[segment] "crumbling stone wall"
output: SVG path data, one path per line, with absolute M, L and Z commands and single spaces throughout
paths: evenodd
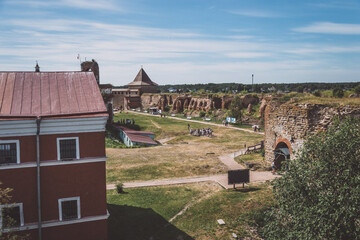
M 341 118 L 348 116 L 355 116 L 360 118 L 360 106 L 348 106 L 330 107 L 325 105 L 315 104 L 299 104 L 295 103 L 281 104 L 275 101 L 272 101 L 267 103 L 265 110 L 265 160 L 272 162 L 274 159 L 274 150 L 278 143 L 283 142 L 287 145 L 290 151 L 290 158 L 293 159 L 297 151 L 302 147 L 304 142 L 309 135 L 310 134 L 325 130 L 332 121 L 335 116 L 339 116 Z

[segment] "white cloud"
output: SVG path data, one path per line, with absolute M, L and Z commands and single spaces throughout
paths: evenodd
M 229 10 L 228 12 L 232 14 L 244 16 L 251 17 L 268 18 L 280 17 L 276 14 L 271 12 L 258 10 Z
M 75 8 L 89 10 L 102 10 L 111 11 L 124 12 L 125 10 L 124 8 L 120 7 L 117 3 L 117 1 L 109 0 L 98 0 L 94 1 L 80 0 L 47 0 L 43 1 L 37 0 L 39 1 L 27 0 L 9 0 L 4 2 L 7 4 L 11 5 L 15 5 L 26 6 L 37 8 L 59 8 L 57 7 Z
M 318 23 L 314 23 L 308 26 L 298 28 L 294 28 L 293 31 L 307 33 L 332 34 L 353 35 L 359 35 L 360 33 L 360 24 L 344 24 L 338 23 L 324 22 L 320 22 Z
M 225 55 L 231 58 L 245 58 L 243 59 L 250 58 L 260 58 L 270 56 L 270 54 L 269 53 L 259 52 L 234 52 L 230 53 L 226 53 Z

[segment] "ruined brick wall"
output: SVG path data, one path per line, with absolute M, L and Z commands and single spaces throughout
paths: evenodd
M 345 106 L 333 107 L 317 104 L 299 104 L 295 103 L 281 104 L 275 101 L 270 101 L 265 108 L 264 120 L 265 126 L 265 160 L 270 162 L 274 160 L 274 155 L 273 151 L 279 142 L 283 142 L 288 145 L 290 152 L 290 158 L 293 159 L 297 151 L 302 147 L 304 142 L 309 135 L 309 134 L 318 132 L 326 129 L 336 115 L 342 118 L 346 116 L 355 116 L 360 118 L 360 106 Z

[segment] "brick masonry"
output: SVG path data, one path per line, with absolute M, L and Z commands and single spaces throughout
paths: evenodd
M 290 151 L 290 158 L 293 159 L 295 157 L 296 153 L 303 145 L 305 140 L 310 134 L 325 130 L 336 116 L 343 118 L 347 116 L 355 116 L 360 118 L 360 106 L 344 106 L 332 107 L 320 104 L 290 103 L 281 104 L 277 101 L 269 101 L 265 109 L 264 119 L 265 127 L 265 160 L 271 163 L 274 159 L 274 150 L 279 142 L 283 142 L 287 145 Z

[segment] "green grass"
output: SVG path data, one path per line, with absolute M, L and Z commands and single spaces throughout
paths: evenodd
M 263 185 L 256 187 L 244 189 L 244 191 L 223 190 L 215 194 L 210 198 L 200 202 L 191 208 L 181 217 L 174 222 L 175 226 L 187 233 L 195 239 L 230 239 L 232 233 L 236 233 L 240 239 L 244 237 L 252 237 L 249 239 L 254 239 L 249 229 L 250 226 L 256 227 L 256 221 L 259 214 L 273 204 L 272 191 L 268 186 L 268 184 L 263 184 Z M 222 219 L 227 223 L 223 226 L 218 225 L 216 219 Z
M 244 144 L 251 145 L 257 144 L 264 139 L 262 135 L 221 127 L 211 126 L 214 131 L 214 137 L 199 137 L 191 136 L 187 129 L 188 122 L 166 118 L 162 118 L 132 113 L 123 113 L 115 116 L 115 119 L 125 118 L 134 119 L 136 124 L 141 126 L 142 130 L 150 131 L 155 128 L 157 134 L 156 139 L 173 137 L 173 139 L 167 142 L 168 145 L 145 148 L 125 149 L 120 149 L 108 148 L 107 151 L 108 158 L 107 163 L 107 182 L 123 182 L 141 180 L 147 180 L 165 178 L 172 178 L 192 176 L 218 174 L 226 172 L 226 167 L 219 161 L 218 157 L 222 154 L 230 153 L 243 148 Z M 193 128 L 206 128 L 210 126 L 201 123 L 190 123 Z M 215 154 L 209 155 L 210 152 Z
M 238 191 L 221 189 L 216 183 L 198 183 L 192 184 L 171 186 L 153 187 L 130 189 L 125 189 L 126 194 L 117 194 L 115 190 L 108 191 L 107 195 L 108 201 L 108 208 L 110 215 L 108 224 L 109 228 L 109 239 L 149 239 L 150 237 L 161 240 L 176 239 L 181 236 L 185 239 L 228 239 L 233 232 L 238 234 L 239 238 L 247 237 L 256 238 L 249 228 L 256 227 L 256 221 L 265 209 L 269 207 L 273 203 L 272 196 L 272 191 L 268 184 L 261 185 L 243 189 L 238 189 Z M 190 207 L 184 214 L 177 217 L 173 223 L 168 223 L 169 219 L 182 210 L 190 201 Z M 221 218 L 227 223 L 223 226 L 218 225 L 216 220 Z
M 108 209 L 110 213 L 109 224 L 109 239 L 149 239 L 152 235 L 156 240 L 161 235 L 165 235 L 171 238 L 167 239 L 175 239 L 179 235 L 185 237 L 188 235 L 170 224 L 167 221 L 181 211 L 188 202 L 196 199 L 203 194 L 213 189 L 215 187 L 208 187 L 204 190 L 204 183 L 196 184 L 169 186 L 153 187 L 143 188 L 125 189 L 126 194 L 119 194 L 114 190 L 108 191 L 107 194 Z

